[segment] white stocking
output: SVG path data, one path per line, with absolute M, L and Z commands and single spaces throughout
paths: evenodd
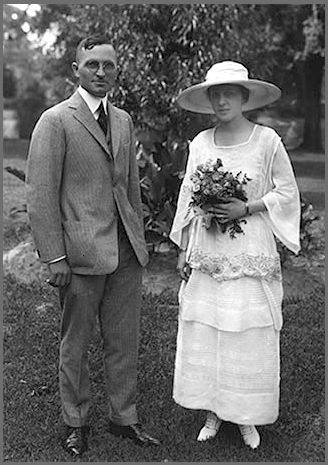
M 197 441 L 206 441 L 215 437 L 217 433 L 222 422 L 222 420 L 217 417 L 213 412 L 208 412 L 205 424 L 202 429 L 201 429 L 197 438 Z

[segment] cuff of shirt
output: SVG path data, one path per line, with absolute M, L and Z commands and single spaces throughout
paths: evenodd
M 62 260 L 66 258 L 66 255 L 64 255 L 62 256 L 52 260 L 48 261 L 47 264 L 50 264 L 55 263 Z

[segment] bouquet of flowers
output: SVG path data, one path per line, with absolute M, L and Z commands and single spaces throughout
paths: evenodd
M 192 199 L 189 205 L 189 212 L 191 208 L 198 207 L 202 208 L 205 205 L 213 206 L 219 203 L 227 202 L 230 198 L 234 197 L 247 202 L 247 198 L 244 187 L 251 179 L 241 172 L 234 176 L 231 172 L 225 171 L 221 160 L 219 157 L 215 162 L 209 161 L 203 164 L 198 165 L 195 172 L 191 175 L 192 187 Z M 223 233 L 229 231 L 230 238 L 235 238 L 237 233 L 244 233 L 240 225 L 242 223 L 246 223 L 245 219 L 241 220 L 237 219 L 227 222 L 221 222 L 219 217 L 212 213 L 204 216 L 204 224 L 207 229 L 214 223 L 218 225 Z

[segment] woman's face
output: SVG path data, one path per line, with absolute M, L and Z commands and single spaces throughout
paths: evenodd
M 235 85 L 231 84 L 223 84 L 215 86 L 209 88 L 208 93 L 210 102 L 217 117 L 221 122 L 229 122 L 237 117 L 242 115 L 242 106 L 245 102 L 245 96 L 240 86 Z

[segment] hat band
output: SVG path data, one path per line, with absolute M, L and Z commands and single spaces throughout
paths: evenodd
M 208 73 L 206 77 L 206 81 L 211 81 L 215 80 L 220 81 L 229 81 L 248 80 L 248 75 L 247 71 L 245 72 L 242 70 L 235 70 L 237 71 L 229 70 L 220 70 L 222 71 L 212 73 Z

